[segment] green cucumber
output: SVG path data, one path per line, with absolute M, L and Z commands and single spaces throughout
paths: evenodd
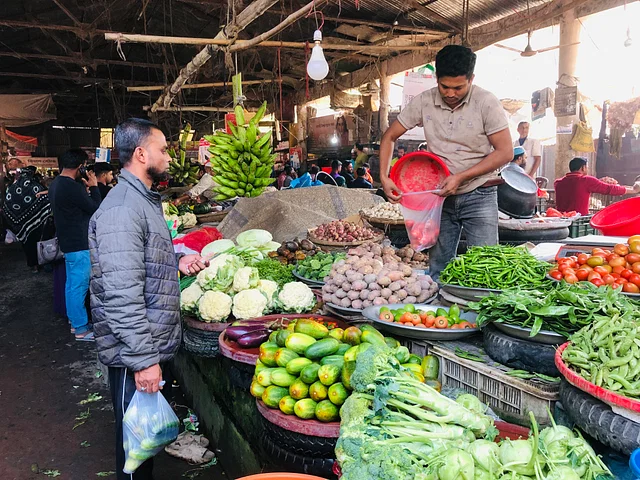
M 285 343 L 288 336 L 292 333 L 291 331 L 286 329 L 282 329 L 282 330 L 277 331 L 276 340 L 277 345 L 280 347 L 285 347 Z
M 315 401 L 310 398 L 305 398 L 297 401 L 294 407 L 294 411 L 295 415 L 302 419 L 311 419 L 315 417 L 315 411 L 317 404 Z
M 306 334 L 300 333 L 291 333 L 287 338 L 285 344 L 287 348 L 293 351 L 298 354 L 304 354 L 307 348 L 316 343 L 316 339 Z
M 260 371 L 256 377 L 257 382 L 262 386 L 265 387 L 272 385 L 271 376 L 271 374 L 275 368 L 267 368 Z
M 351 347 L 351 345 L 345 343 L 341 343 L 338 348 L 338 349 L 335 354 L 338 355 L 344 355 Z
M 324 400 L 328 397 L 328 388 L 319 381 L 315 381 L 309 388 L 309 397 L 317 402 Z
M 311 384 L 318 380 L 318 372 L 321 366 L 317 363 L 313 363 L 301 369 L 300 375 L 300 379 L 305 383 L 310 385 Z
M 323 400 L 316 405 L 315 411 L 315 415 L 318 420 L 322 422 L 333 422 L 339 420 L 339 410 L 337 406 L 332 403 L 328 400 Z
M 341 383 L 335 383 L 329 387 L 328 392 L 328 398 L 333 404 L 337 406 L 341 406 L 346 400 L 349 395 L 349 393 L 345 386 Z
M 279 348 L 276 353 L 275 360 L 278 366 L 284 368 L 290 361 L 294 359 L 299 358 L 298 354 L 286 348 Z
M 282 387 L 288 387 L 295 382 L 297 378 L 287 372 L 285 368 L 275 368 L 271 373 L 271 380 L 272 384 Z
M 288 415 L 293 415 L 294 413 L 294 408 L 297 401 L 293 398 L 292 397 L 287 395 L 287 396 L 282 397 L 282 398 L 279 403 L 279 410 Z
M 348 389 L 352 390 L 351 383 L 351 377 L 355 370 L 356 366 L 356 361 L 347 361 L 344 365 L 341 372 L 341 381 L 344 386 Z
M 262 400 L 268 408 L 279 408 L 279 403 L 281 399 L 289 394 L 289 392 L 287 388 L 272 385 L 266 388 L 262 396 Z
M 313 363 L 312 361 L 304 357 L 295 358 L 288 363 L 287 363 L 286 367 L 287 372 L 293 375 L 299 375 L 303 368 Z
M 263 393 L 264 393 L 265 388 L 256 381 L 252 381 L 250 388 L 250 391 L 251 395 L 257 398 L 261 398 Z
M 306 349 L 304 353 L 307 358 L 314 360 L 334 354 L 338 349 L 340 345 L 340 342 L 334 338 L 329 337 L 317 341 L 311 345 Z
M 336 365 L 341 368 L 342 368 L 345 362 L 344 356 L 342 355 L 335 354 L 335 355 L 326 356 L 320 360 L 320 364 L 323 365 L 331 364 Z
M 297 379 L 289 388 L 289 395 L 296 400 L 299 400 L 308 397 L 309 393 L 309 386 L 300 379 Z
M 325 385 L 329 386 L 336 382 L 340 377 L 342 368 L 336 365 L 329 364 L 327 365 L 323 365 L 319 368 L 318 373 L 318 377 L 320 382 Z

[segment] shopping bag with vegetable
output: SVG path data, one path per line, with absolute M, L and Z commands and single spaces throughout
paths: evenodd
M 444 197 L 439 196 L 432 191 L 425 191 L 423 192 L 417 192 L 403 193 L 400 202 L 406 228 L 411 245 L 414 250 L 419 251 L 432 247 L 437 241 L 440 229 L 440 221 Z M 411 205 L 410 209 L 405 205 Z
M 163 448 L 174 441 L 177 437 L 179 432 L 179 420 L 166 400 L 159 392 L 151 394 L 136 391 L 125 413 L 123 420 L 123 442 L 125 457 L 124 473 L 131 474 L 145 461 L 154 456 Z

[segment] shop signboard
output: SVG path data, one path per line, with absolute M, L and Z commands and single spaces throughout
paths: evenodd
M 432 74 L 426 74 L 415 72 L 407 72 L 404 81 L 401 111 L 417 96 L 423 92 L 437 86 L 436 76 Z M 425 139 L 423 127 L 415 127 L 400 137 L 401 140 L 424 141 Z
M 314 149 L 327 149 L 331 148 L 335 149 L 349 146 L 354 144 L 355 122 L 353 116 L 345 114 L 339 114 L 309 119 L 309 138 Z

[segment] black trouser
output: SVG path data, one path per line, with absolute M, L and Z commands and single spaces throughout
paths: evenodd
M 37 244 L 42 238 L 43 227 L 41 226 L 31 232 L 29 236 L 21 244 L 25 254 L 28 267 L 34 267 L 38 266 Z
M 152 480 L 153 458 L 146 461 L 131 475 L 124 473 L 125 455 L 123 445 L 123 416 L 136 390 L 133 372 L 125 368 L 113 367 L 109 367 L 109 383 L 115 417 L 116 435 L 116 470 L 117 480 Z M 172 390 L 172 382 L 170 376 L 170 372 L 166 364 L 160 364 L 163 371 L 163 379 L 166 383 L 161 391 L 166 400 L 170 403 Z

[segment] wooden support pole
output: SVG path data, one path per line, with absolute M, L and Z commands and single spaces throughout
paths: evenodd
M 214 88 L 231 86 L 231 82 L 214 82 L 210 83 L 187 84 L 182 87 L 183 90 L 189 89 Z M 127 92 L 137 92 L 160 91 L 164 90 L 168 86 L 157 85 L 159 86 L 143 86 L 127 87 Z M 241 85 L 258 85 L 270 83 L 277 83 L 278 80 L 273 79 L 271 80 L 253 80 L 243 81 Z
M 116 33 L 108 33 L 104 35 L 106 40 L 118 41 L 123 43 L 128 42 L 151 43 L 197 45 L 226 46 L 231 45 L 230 51 L 245 50 L 248 46 L 250 40 L 245 41 L 241 40 L 234 41 L 225 39 L 209 38 L 178 37 L 151 35 Z M 322 45 L 323 50 L 328 50 L 358 52 L 382 52 L 407 51 L 422 51 L 429 50 L 431 47 L 424 45 L 386 45 L 354 44 L 342 44 L 323 42 Z M 306 48 L 306 42 L 268 41 L 262 41 L 258 43 L 252 43 L 251 46 L 270 48 L 279 48 L 302 49 Z
M 75 16 L 65 5 L 60 2 L 60 0 L 53 0 L 53 1 L 77 26 L 81 27 L 83 26 L 82 22 L 78 20 Z
M 115 85 L 131 85 L 148 84 L 148 82 L 102 78 L 95 77 L 71 76 L 60 75 L 19 72 L 0 72 L 0 77 L 8 77 L 29 78 L 51 80 L 61 80 L 72 81 L 78 83 L 90 84 L 99 83 L 107 83 Z
M 391 76 L 387 76 L 386 69 L 381 69 L 380 74 L 380 97 L 379 120 L 380 138 L 389 127 L 390 98 Z
M 1 51 L 0 53 L 0 57 L 12 57 L 24 59 L 34 59 L 49 60 L 60 63 L 65 63 L 95 67 L 99 65 L 104 66 L 121 66 L 145 68 L 162 69 L 166 68 L 163 64 L 159 64 L 140 62 L 134 62 L 117 60 L 113 60 L 93 58 L 84 58 L 80 56 L 75 57 L 73 56 L 51 55 L 30 53 L 12 52 Z
M 210 59 L 212 55 L 219 47 L 209 44 L 205 48 L 198 53 L 180 72 L 179 76 L 169 88 L 157 99 L 152 108 L 152 111 L 156 111 L 158 107 L 163 106 L 168 107 L 179 92 L 182 87 L 199 69 L 203 65 Z M 215 37 L 216 40 L 223 40 L 235 39 L 239 33 L 257 18 L 263 14 L 267 9 L 277 2 L 277 0 L 255 0 L 234 18 L 230 25 L 223 28 Z

